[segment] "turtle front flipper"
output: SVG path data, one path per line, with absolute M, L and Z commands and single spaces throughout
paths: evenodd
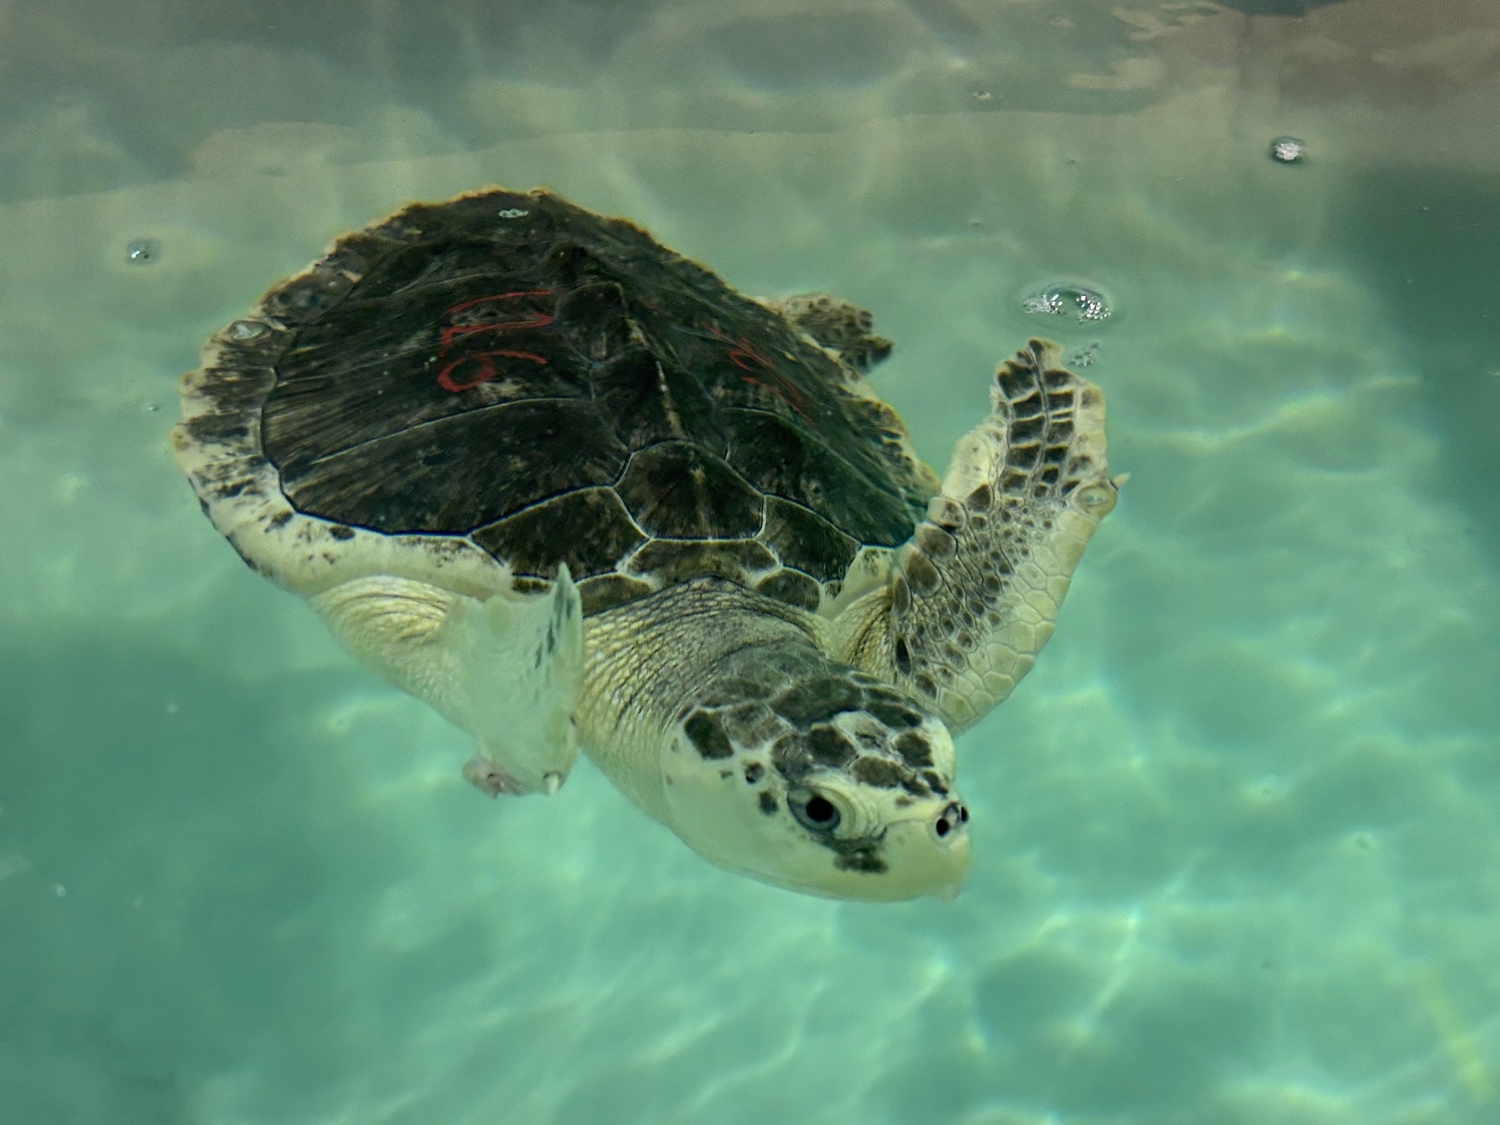
M 578 591 L 564 564 L 548 592 L 538 595 L 503 593 L 481 600 L 420 582 L 383 575 L 350 581 L 309 599 L 332 633 L 363 662 L 394 685 L 424 701 L 478 740 L 477 750 L 464 769 L 464 777 L 488 795 L 555 792 L 569 774 L 578 750 L 572 715 L 582 681 L 583 657 L 582 613 Z
M 998 369 L 991 391 L 992 413 L 957 443 L 941 488 L 910 541 L 900 548 L 886 585 L 848 606 L 840 623 L 846 660 L 910 688 L 929 703 L 955 733 L 973 724 L 1009 695 L 1049 638 L 1076 565 L 1101 519 L 1115 506 L 1120 479 L 1107 472 L 1104 397 L 1097 387 L 1061 366 L 1058 345 L 1034 339 Z

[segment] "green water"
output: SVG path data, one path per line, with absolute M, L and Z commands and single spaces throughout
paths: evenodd
M 236 5 L 50 2 L 7 6 L 0 33 L 0 1115 L 3 1125 L 762 1125 L 1486 1125 L 1500 1119 L 1500 595 L 1500 252 L 1500 7 L 1478 0 L 1116 5 L 1099 0 L 684 0 L 674 3 Z M 974 873 L 958 901 L 877 906 L 804 899 L 711 868 L 582 765 L 555 798 L 490 803 L 461 781 L 467 739 L 351 663 L 299 602 L 252 575 L 202 517 L 167 453 L 176 382 L 205 337 L 344 231 L 415 197 L 435 199 L 491 183 L 551 186 L 590 207 L 631 216 L 752 294 L 826 288 L 869 307 L 899 348 L 874 378 L 935 464 L 980 414 L 992 365 L 1034 331 L 1098 353 L 1088 373 L 1109 396 L 1111 463 L 1132 478 L 1085 558 L 1053 642 L 1014 698 L 959 741 L 960 778 L 973 812 Z M 1117 309 L 1102 325 L 1027 316 L 1020 297 L 1055 278 L 1096 285 Z M 1303 165 L 1267 159 L 1278 133 L 1308 142 Z

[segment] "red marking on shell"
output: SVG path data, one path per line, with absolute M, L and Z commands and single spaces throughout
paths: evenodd
M 501 356 L 530 361 L 540 365 L 547 365 L 547 359 L 532 353 L 507 349 L 497 349 L 461 357 L 445 365 L 437 376 L 437 384 L 445 390 L 455 393 L 472 389 L 483 383 L 491 381 L 497 373 L 492 357 Z M 454 369 L 473 362 L 479 363 L 481 369 L 465 382 L 458 382 L 453 377 Z
M 440 388 L 453 393 L 469 390 L 494 379 L 498 371 L 493 357 L 506 357 L 547 365 L 547 359 L 534 353 L 510 349 L 493 349 L 448 359 L 456 340 L 482 333 L 500 333 L 522 329 L 539 328 L 551 323 L 554 317 L 549 313 L 534 309 L 522 309 L 520 318 L 475 324 L 448 325 L 441 328 L 438 360 L 447 359 L 435 379 Z M 473 298 L 453 305 L 444 310 L 443 317 L 447 319 L 463 312 L 521 298 L 551 296 L 552 290 L 515 291 Z M 477 371 L 462 381 L 453 377 L 456 370 L 471 363 L 477 365 Z
M 704 327 L 716 338 L 729 345 L 728 358 L 741 370 L 748 373 L 740 377 L 742 381 L 768 391 L 785 401 L 800 415 L 809 421 L 813 421 L 807 400 L 801 390 L 777 368 L 774 362 L 765 357 L 743 336 L 732 338 L 711 322 L 705 322 Z M 749 373 L 757 370 L 761 371 L 772 377 L 772 382 L 766 382 Z

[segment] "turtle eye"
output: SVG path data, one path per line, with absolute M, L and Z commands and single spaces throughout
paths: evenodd
M 812 831 L 820 833 L 830 833 L 837 828 L 841 820 L 841 814 L 833 802 L 823 795 L 809 789 L 795 789 L 788 794 L 787 802 L 795 817 L 803 826 Z

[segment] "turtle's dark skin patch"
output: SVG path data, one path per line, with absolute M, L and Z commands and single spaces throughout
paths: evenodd
M 899 787 L 904 779 L 903 771 L 900 766 L 886 759 L 866 756 L 858 759 L 854 764 L 850 772 L 858 780 L 865 784 L 886 788 Z
M 888 863 L 881 857 L 878 842 L 861 842 L 854 846 L 844 849 L 836 849 L 838 854 L 834 865 L 841 870 L 853 871 L 871 874 L 880 874 L 888 870 Z
M 761 811 L 768 816 L 775 816 L 781 808 L 774 794 L 766 790 L 762 790 L 757 794 L 758 805 Z
M 772 763 L 782 778 L 789 782 L 797 782 L 812 772 L 814 765 L 810 750 L 800 735 L 789 734 L 776 742 L 771 751 Z
M 721 718 L 722 725 L 732 741 L 742 746 L 758 745 L 776 737 L 781 732 L 781 723 L 768 706 L 757 702 L 752 702 L 723 709 L 716 712 Z
M 775 693 L 775 686 L 764 679 L 732 675 L 715 679 L 697 697 L 703 706 L 718 707 L 737 703 L 741 701 L 756 701 L 766 699 Z
M 908 732 L 895 739 L 894 748 L 908 765 L 915 767 L 931 766 L 933 762 L 930 743 L 919 734 Z
M 864 693 L 847 677 L 824 676 L 801 683 L 776 698 L 772 704 L 777 713 L 791 722 L 802 725 L 829 719 L 840 712 L 854 710 L 860 707 Z
M 917 727 L 923 720 L 923 716 L 891 693 L 883 696 L 873 696 L 867 692 L 864 707 L 885 725 L 892 728 Z
M 900 787 L 908 793 L 918 797 L 926 797 L 931 795 L 931 789 L 919 778 L 906 775 L 901 780 Z
M 854 760 L 857 754 L 854 745 L 838 730 L 832 726 L 820 725 L 813 727 L 807 736 L 806 742 L 809 752 L 814 761 L 821 765 L 835 767 L 844 767 Z
M 725 759 L 733 756 L 733 748 L 718 719 L 712 713 L 701 711 L 694 711 L 684 724 L 685 733 L 704 759 Z
M 940 796 L 948 796 L 949 790 L 941 777 L 934 770 L 925 770 L 920 775 L 921 779 L 930 787 L 933 792 Z
M 893 645 L 894 661 L 897 671 L 904 675 L 909 675 L 912 670 L 912 659 L 909 645 L 906 639 L 902 637 L 896 637 Z
M 253 480 L 242 480 L 233 482 L 217 487 L 214 491 L 215 498 L 219 500 L 229 500 L 240 495 L 253 485 Z M 341 529 L 348 532 L 351 538 L 354 533 L 346 528 Z M 333 525 L 337 528 L 342 525 Z

